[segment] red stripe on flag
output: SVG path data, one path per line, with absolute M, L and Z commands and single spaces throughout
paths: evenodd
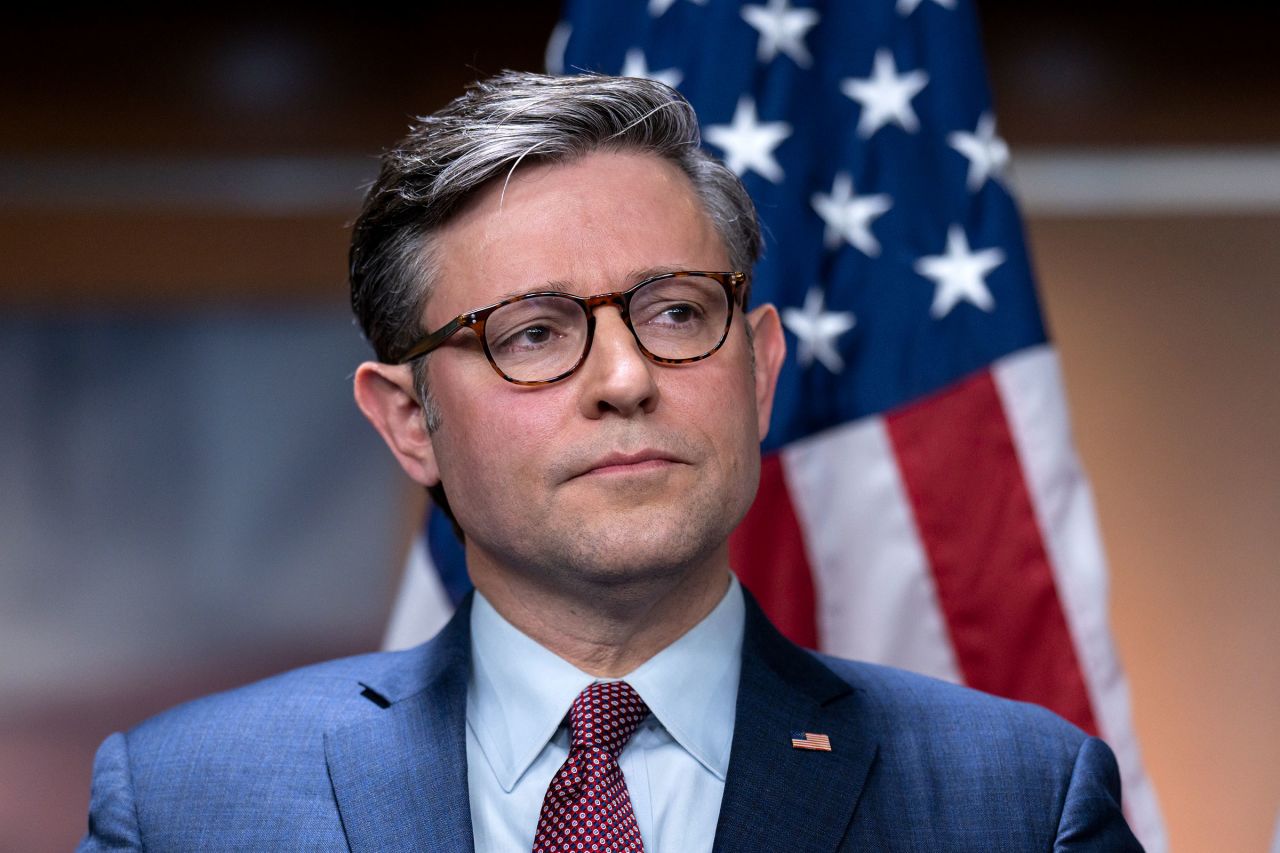
M 907 407 L 885 419 L 932 571 L 942 609 L 966 684 L 981 690 L 1046 706 L 1091 734 L 1098 730 L 1011 432 L 992 376 L 986 371 L 950 390 Z
M 765 456 L 762 461 L 760 486 L 752 507 L 729 541 L 731 565 L 741 582 L 750 590 L 774 625 L 792 641 L 810 648 L 818 648 L 814 583 L 801 529 L 785 480 L 780 456 L 776 453 Z

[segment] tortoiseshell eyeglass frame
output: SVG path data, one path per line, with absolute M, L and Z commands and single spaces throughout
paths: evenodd
M 731 327 L 735 304 L 746 307 L 749 291 L 748 276 L 742 272 L 676 271 L 648 277 L 625 290 L 584 297 L 557 291 L 541 291 L 522 294 L 460 315 L 412 345 L 395 363 L 407 364 L 435 350 L 463 328 L 470 328 L 480 340 L 487 360 L 496 373 L 508 382 L 525 386 L 545 385 L 567 378 L 583 364 L 589 355 L 594 335 L 595 309 L 607 305 L 615 307 L 635 339 L 640 350 L 648 359 L 656 363 L 674 365 L 694 362 L 707 358 L 721 348 Z M 485 323 L 492 313 L 507 305 L 527 299 L 548 296 L 564 297 L 580 305 L 587 318 L 587 331 L 581 356 L 570 368 L 550 378 L 537 380 L 520 380 L 507 375 L 495 361 L 485 334 Z M 723 332 L 716 344 L 704 354 L 682 358 L 668 358 L 655 355 L 644 346 L 631 323 L 629 308 L 632 296 L 640 288 L 657 281 L 683 277 L 700 277 L 717 281 L 724 289 L 729 305 Z

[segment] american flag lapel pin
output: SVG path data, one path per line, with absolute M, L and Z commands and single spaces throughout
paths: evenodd
M 791 744 L 794 749 L 831 752 L 831 745 L 829 736 L 818 733 L 796 731 L 791 734 Z

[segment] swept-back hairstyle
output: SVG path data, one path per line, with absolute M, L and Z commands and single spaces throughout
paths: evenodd
M 364 333 L 381 361 L 394 363 L 423 332 L 420 321 L 434 283 L 432 238 L 482 186 L 511 172 L 519 163 L 567 163 L 595 151 L 649 152 L 674 164 L 686 175 L 723 240 L 734 269 L 749 272 L 760 254 L 760 233 L 753 205 L 736 174 L 701 149 L 698 122 L 690 104 L 675 90 L 651 80 L 594 76 L 557 77 L 508 72 L 474 84 L 440 111 L 415 121 L 406 137 L 383 155 L 379 176 L 366 195 L 362 210 L 354 225 L 349 259 L 352 307 Z

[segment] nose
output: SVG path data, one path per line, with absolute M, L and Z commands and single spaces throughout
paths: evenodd
M 642 353 L 635 337 L 624 321 L 618 309 L 612 306 L 603 306 L 595 311 L 595 327 L 591 349 L 586 361 L 579 370 L 581 387 L 580 404 L 584 416 L 595 419 L 611 413 L 629 417 L 642 412 L 651 412 L 657 405 L 659 392 L 655 378 L 656 365 Z

